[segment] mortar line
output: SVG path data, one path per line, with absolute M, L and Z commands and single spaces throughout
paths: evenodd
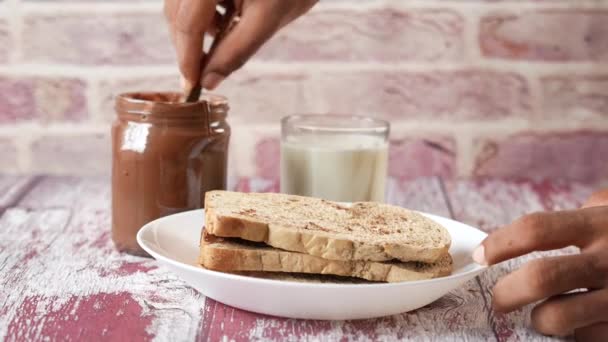
M 251 60 L 240 73 L 269 72 L 273 73 L 322 72 L 351 72 L 355 70 L 361 72 L 399 71 L 416 73 L 433 72 L 453 72 L 465 70 L 471 70 L 492 71 L 500 73 L 522 73 L 540 75 L 586 75 L 608 73 L 608 63 L 587 62 L 581 63 L 569 63 L 506 61 L 481 58 L 477 60 L 464 61 L 376 62 L 315 61 L 290 62 L 282 61 L 271 62 Z M 141 77 L 145 75 L 155 76 L 176 75 L 176 67 L 172 64 L 149 65 L 139 66 L 89 66 L 61 64 L 16 63 L 9 65 L 0 65 L 0 73 L 8 75 L 43 76 L 61 76 L 88 77 L 92 79 L 123 78 Z
M 89 77 L 85 78 L 86 83 L 85 94 L 86 102 L 87 100 L 86 108 L 88 112 L 88 121 L 95 124 L 100 124 L 104 123 L 103 116 L 101 112 L 100 103 L 101 99 L 99 89 L 99 83 L 96 79 Z
M 479 37 L 479 25 L 481 18 L 479 11 L 475 9 L 470 9 L 472 10 L 462 12 L 465 22 L 465 27 L 464 34 L 467 63 L 475 65 L 479 65 L 483 63 L 485 59 L 482 55 L 480 49 L 478 37 Z
M 9 36 L 9 43 L 11 47 L 8 58 L 9 65 L 17 64 L 21 58 L 22 44 L 22 29 L 23 27 L 22 22 L 23 20 L 20 7 L 20 0 L 5 0 L 5 6 L 8 16 L 7 21 Z
M 17 157 L 17 162 L 19 171 L 26 173 L 31 169 L 32 161 L 32 148 L 36 135 L 34 134 L 20 134 L 13 137 L 13 141 L 16 147 Z
M 574 131 L 580 131 L 603 132 L 608 130 L 608 124 L 606 120 L 565 124 L 553 121 L 534 122 L 534 127 L 530 126 L 531 122 L 518 119 L 505 119 L 483 122 L 476 121 L 462 122 L 424 120 L 403 118 L 394 118 L 407 121 L 393 123 L 391 127 L 393 136 L 399 136 L 403 135 L 421 137 L 431 134 L 455 136 L 462 135 L 483 138 L 499 138 L 522 132 L 543 134 L 548 133 L 568 133 Z M 52 135 L 67 135 L 74 136 L 90 134 L 107 134 L 107 122 L 65 123 L 46 123 L 29 121 L 24 123 L 16 123 L 10 126 L 0 126 L 0 137 L 18 137 L 37 136 L 37 134 Z M 245 134 L 256 132 L 264 134 L 275 135 L 279 134 L 280 129 L 278 120 L 270 122 L 248 123 L 245 117 L 235 117 L 230 124 L 238 129 L 246 128 Z

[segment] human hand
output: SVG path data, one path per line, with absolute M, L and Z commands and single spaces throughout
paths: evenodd
M 491 265 L 535 251 L 545 251 L 571 246 L 580 247 L 580 254 L 539 258 L 526 263 L 519 269 L 499 280 L 493 290 L 493 308 L 500 312 L 510 312 L 537 301 L 545 300 L 534 308 L 531 314 L 532 324 L 539 332 L 549 335 L 566 336 L 574 333 L 578 341 L 608 341 L 608 191 L 595 193 L 581 209 L 569 211 L 538 213 L 525 216 L 489 235 L 475 251 L 473 257 L 480 264 Z M 587 289 L 577 293 L 565 293 L 577 289 Z
M 318 0 L 301 0 L 295 1 L 275 0 L 165 0 L 164 12 L 166 17 L 174 46 L 176 50 L 179 66 L 184 79 L 184 88 L 189 88 L 201 82 L 203 88 L 211 90 L 215 88 L 229 75 L 241 67 L 259 48 L 281 28 L 308 11 Z M 203 51 L 203 44 L 205 33 L 216 35 L 221 17 L 216 12 L 216 6 L 228 1 L 233 1 L 237 12 L 241 18 L 231 31 L 223 38 L 206 64 L 205 69 L 201 70 L 202 62 L 205 57 Z

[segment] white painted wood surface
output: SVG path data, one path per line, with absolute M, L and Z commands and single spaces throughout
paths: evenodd
M 25 176 L 11 175 L 9 176 L 0 176 L 0 213 L 7 208 L 12 206 L 16 204 L 20 199 L 22 195 L 26 193 L 35 183 L 38 177 L 30 176 Z
M 0 336 L 8 340 L 63 340 L 86 341 L 104 340 L 121 341 L 149 340 L 154 337 L 159 340 L 194 340 L 200 331 L 205 298 L 167 271 L 158 268 L 153 260 L 120 254 L 115 251 L 110 240 L 109 183 L 101 179 L 47 178 L 42 179 L 14 208 L 7 209 L 0 219 L 0 278 L 3 290 L 0 295 Z
M 272 340 L 386 340 L 442 341 L 447 340 L 478 341 L 497 340 L 546 340 L 528 328 L 528 310 L 504 317 L 494 315 L 489 308 L 491 298 L 490 289 L 496 279 L 520 264 L 521 259 L 503 264 L 425 308 L 409 313 L 372 320 L 345 322 L 310 321 L 266 317 L 232 308 L 205 298 L 175 276 L 161 268 L 153 260 L 116 253 L 110 241 L 110 188 L 108 179 L 57 177 L 0 177 L 0 281 L 3 289 L 0 293 L 0 337 L 9 340 L 107 340 L 118 341 L 157 340 L 161 341 Z M 490 230 L 527 212 L 543 209 L 575 207 L 591 190 L 583 186 L 504 182 L 496 181 L 442 183 L 439 179 L 430 178 L 406 182 L 392 181 L 389 202 L 449 217 L 452 212 L 459 219 Z M 277 181 L 245 180 L 236 183 L 239 190 L 256 191 L 277 191 Z

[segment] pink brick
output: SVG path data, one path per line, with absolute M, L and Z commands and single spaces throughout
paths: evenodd
M 4 172 L 15 172 L 19 170 L 18 164 L 18 159 L 17 150 L 15 145 L 12 139 L 8 138 L 0 137 L 0 174 Z
M 28 62 L 39 62 L 87 64 L 116 64 L 135 65 L 165 63 L 174 63 L 174 54 L 164 20 L 159 10 L 159 14 L 152 14 L 134 13 L 130 14 L 118 13 L 104 13 L 41 15 L 33 15 L 25 18 L 23 38 L 23 59 Z
M 562 179 L 574 181 L 591 182 L 608 179 L 608 158 L 603 157 L 608 155 L 608 132 L 594 132 L 580 131 L 569 133 L 539 134 L 521 134 L 498 140 L 491 139 L 485 140 L 478 140 L 476 144 L 480 154 L 476 157 L 475 175 L 482 176 L 520 178 L 527 178 L 537 180 L 549 180 Z
M 12 48 L 11 41 L 9 37 L 8 27 L 8 23 L 4 20 L 0 20 L 0 63 L 4 63 L 8 61 L 9 52 Z
M 511 59 L 560 61 L 608 61 L 608 11 L 602 10 L 540 10 L 518 13 L 503 13 L 489 15 L 481 20 L 480 35 L 480 43 L 482 51 L 485 56 Z
M 599 76 L 581 76 L 579 77 L 557 76 L 542 78 L 543 98 L 543 114 L 544 118 L 549 120 L 584 121 L 600 121 L 608 119 L 608 75 L 603 75 Z
M 108 134 L 82 134 L 68 135 L 44 136 L 36 140 L 31 146 L 32 154 L 32 172 L 41 173 L 64 174 L 94 174 L 109 175 L 111 170 L 111 145 L 108 128 Z
M 398 140 L 391 142 L 389 161 L 389 176 L 404 179 L 413 179 L 418 177 L 439 176 L 450 178 L 456 174 L 455 145 L 453 139 L 443 137 L 425 139 L 415 138 Z M 257 144 L 255 149 L 257 176 L 268 179 L 280 179 L 280 139 L 273 137 L 268 137 L 260 140 Z
M 532 115 L 530 93 L 527 83 L 521 75 L 479 70 L 450 71 L 437 71 L 425 73 L 411 72 L 392 72 L 322 73 L 316 86 L 326 111 L 330 112 L 378 116 L 388 119 L 416 118 L 425 119 L 470 120 L 490 120 L 508 117 L 528 117 Z
M 409 60 L 422 61 L 459 60 L 463 59 L 464 47 L 463 39 L 464 21 L 460 15 L 450 10 L 400 10 L 387 8 L 368 11 L 355 11 L 347 9 L 337 10 L 314 10 L 283 29 L 258 53 L 257 57 L 261 59 L 285 60 L 289 61 L 302 60 L 404 61 Z
M 82 80 L 67 78 L 45 78 L 41 77 L 27 78 L 21 78 L 5 76 L 0 76 L 0 124 L 5 124 L 36 119 L 44 122 L 65 121 L 81 121 L 87 117 L 85 90 L 85 84 Z
M 127 92 L 154 91 L 180 91 L 179 80 L 179 72 L 174 75 L 168 76 L 146 77 L 127 79 L 114 78 L 101 81 L 99 85 L 99 90 L 98 104 L 103 121 L 107 122 L 111 122 L 115 115 L 114 105 L 116 95 Z
M 226 96 L 231 104 L 230 115 L 234 117 L 240 117 L 247 118 L 248 122 L 263 122 L 276 124 L 281 117 L 288 115 L 314 112 L 318 111 L 319 98 L 314 95 L 317 84 L 313 82 L 311 74 L 297 71 L 277 72 L 271 71 L 267 72 L 255 71 L 246 68 L 237 72 L 228 79 L 217 89 L 216 93 Z
M 414 179 L 419 177 L 440 176 L 446 178 L 451 178 L 455 176 L 457 172 L 455 146 L 453 139 L 445 137 L 432 138 L 412 138 L 394 141 L 391 144 L 389 170 L 389 175 L 401 179 Z

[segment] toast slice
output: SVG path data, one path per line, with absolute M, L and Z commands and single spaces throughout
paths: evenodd
M 258 278 L 303 283 L 314 283 L 337 284 L 369 284 L 380 283 L 378 282 L 374 282 L 359 278 L 330 275 L 315 274 L 297 273 L 275 272 L 251 271 L 244 271 L 242 272 L 230 272 L 234 274 Z
M 370 281 L 381 282 L 398 282 L 429 279 L 449 275 L 452 270 L 452 260 L 449 254 L 444 255 L 440 260 L 432 264 L 428 264 L 417 262 L 399 262 L 347 261 L 329 260 L 319 257 L 301 253 L 286 251 L 270 247 L 261 243 L 256 243 L 234 238 L 221 238 L 204 232 L 201 242 L 201 251 L 198 264 L 208 269 L 226 272 L 281 272 L 331 275 L 360 278 Z
M 396 259 L 402 261 L 416 261 L 432 263 L 446 257 L 452 238 L 444 227 L 418 213 L 402 208 L 384 204 L 365 202 L 355 203 L 351 206 L 346 206 L 333 202 L 314 198 L 272 193 L 241 193 L 222 191 L 206 192 L 205 202 L 206 228 L 210 234 L 223 237 L 235 237 L 251 241 L 262 242 L 275 248 L 312 255 L 332 260 L 352 261 L 356 260 L 369 261 L 386 261 Z

